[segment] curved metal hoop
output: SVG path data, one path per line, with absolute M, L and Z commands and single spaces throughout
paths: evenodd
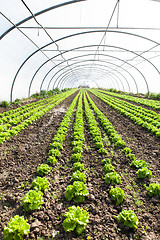
M 77 36 L 85 34 L 96 33 L 106 32 L 105 30 L 97 30 L 95 31 L 90 31 L 77 33 L 66 36 L 56 40 L 53 42 L 51 42 L 43 46 L 34 52 L 26 58 L 17 71 L 17 73 L 16 73 L 12 83 L 11 90 L 10 99 L 12 102 L 12 95 L 14 84 L 19 73 L 22 68 L 27 61 L 35 54 L 44 48 L 51 45 L 52 44 L 56 43 L 54 42 L 62 41 L 62 40 Z M 141 38 L 145 40 L 149 41 L 158 45 L 160 45 L 160 43 L 157 42 L 149 38 L 147 38 L 143 36 L 136 34 L 129 33 L 124 31 L 117 31 L 111 30 L 107 30 L 107 34 L 108 33 L 115 33 L 124 34 L 136 37 Z M 154 66 L 158 72 L 160 74 L 159 70 Z M 148 86 L 148 83 L 147 84 Z M 149 92 L 149 89 L 148 90 Z

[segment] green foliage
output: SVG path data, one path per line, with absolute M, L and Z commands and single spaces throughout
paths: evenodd
M 36 171 L 38 175 L 43 176 L 47 174 L 51 171 L 52 167 L 51 166 L 50 168 L 48 164 L 40 164 L 42 165 L 38 166 Z
M 61 155 L 59 150 L 57 149 L 50 149 L 49 152 L 49 156 L 56 157 L 58 157 L 59 159 L 60 155 Z
M 113 187 L 112 185 L 109 193 L 112 200 L 116 202 L 116 205 L 118 205 L 122 203 L 125 197 L 125 194 L 123 190 L 119 187 L 113 188 Z
M 66 217 L 64 221 L 63 222 L 63 227 L 65 231 L 66 232 L 70 232 L 75 230 L 78 235 L 82 234 L 85 230 L 86 226 L 89 221 L 89 213 L 85 210 L 84 209 L 79 207 L 79 206 L 76 207 L 74 206 L 68 208 L 69 211 L 64 214 L 65 218 Z
M 127 154 L 131 153 L 132 151 L 130 148 L 126 147 L 123 149 L 123 151 L 126 155 Z
M 106 163 L 103 168 L 103 171 L 106 173 L 113 172 L 114 170 L 114 166 L 113 168 L 112 164 L 108 164 Z
M 85 183 L 86 181 L 86 175 L 82 172 L 81 172 L 78 170 L 74 172 L 71 178 L 72 181 L 80 181 Z
M 82 153 L 83 149 L 82 146 L 77 146 L 79 145 L 73 147 L 73 152 L 76 153 Z
M 135 155 L 131 153 L 127 154 L 126 157 L 127 157 L 131 160 L 136 160 Z
M 107 154 L 108 154 L 108 152 L 105 148 L 101 147 L 103 148 L 100 148 L 98 152 L 102 155 Z
M 82 171 L 86 168 L 84 168 L 84 164 L 79 162 L 75 162 L 73 165 L 73 170 L 75 171 L 80 170 L 78 171 Z
M 114 172 L 107 173 L 105 176 L 105 182 L 108 184 L 113 184 L 114 185 L 123 183 L 122 182 L 121 177 L 118 173 L 114 171 Z
M 138 169 L 143 168 L 143 167 L 148 168 L 148 164 L 143 160 L 133 160 L 130 165 L 130 166 L 134 167 Z
M 7 225 L 7 227 L 6 225 L 3 232 L 4 236 L 4 240 L 23 240 L 24 235 L 26 235 L 30 233 L 30 226 L 24 218 L 24 216 L 21 216 L 18 215 L 14 216 L 14 218 L 11 218 Z
M 10 106 L 10 105 L 7 101 L 3 101 L 0 103 L 0 107 L 9 108 Z
M 39 191 L 32 190 L 28 191 L 25 195 L 22 200 L 23 210 L 26 211 L 31 211 L 36 209 L 40 209 L 43 203 L 43 193 L 40 191 Z
M 87 189 L 84 183 L 79 181 L 75 181 L 74 180 L 73 185 L 71 185 L 67 186 L 65 196 L 68 201 L 71 201 L 73 198 L 73 201 L 78 203 L 79 202 L 84 202 L 85 198 L 85 196 L 88 196 L 89 194 Z
M 53 156 L 49 156 L 47 159 L 47 162 L 53 165 L 55 165 L 57 163 L 57 159 Z
M 61 143 L 56 141 L 52 141 L 54 142 L 49 145 L 49 149 L 51 149 L 55 148 L 59 150 L 63 149 L 63 147 Z
M 78 162 L 82 160 L 82 156 L 81 153 L 74 153 L 73 155 L 72 153 L 71 160 L 74 162 Z
M 32 184 L 32 188 L 37 191 L 44 191 L 49 189 L 49 182 L 47 178 L 46 177 L 40 178 L 42 177 L 37 177 L 37 178 L 33 180 Z
M 106 164 L 110 164 L 111 162 L 112 161 L 108 158 L 106 158 L 102 160 L 101 163 L 101 164 L 105 165 Z
M 152 183 L 148 185 L 150 186 L 148 187 L 146 187 L 146 189 L 148 192 L 149 196 L 159 196 L 160 199 L 160 184 Z
M 133 212 L 135 211 L 129 210 L 125 210 L 123 209 L 119 214 L 119 215 L 115 217 L 116 219 L 119 223 L 123 223 L 126 226 L 130 228 L 137 229 L 138 227 L 139 222 L 137 217 L 135 213 Z
M 137 173 L 137 177 L 140 178 L 144 178 L 148 177 L 149 179 L 152 178 L 152 174 L 151 170 L 148 169 L 144 167 L 140 169 L 135 173 Z

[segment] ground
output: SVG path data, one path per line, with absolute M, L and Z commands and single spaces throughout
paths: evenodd
M 89 212 L 89 223 L 83 236 L 78 236 L 74 233 L 65 233 L 62 226 L 64 218 L 63 214 L 67 211 L 69 206 L 78 205 L 73 202 L 68 202 L 65 198 L 65 189 L 71 182 L 71 177 L 73 172 L 71 159 L 72 149 L 72 138 L 75 110 L 72 117 L 70 127 L 63 145 L 64 147 L 61 152 L 61 156 L 56 165 L 52 167 L 52 171 L 47 176 L 50 183 L 50 189 L 44 193 L 44 203 L 40 209 L 29 213 L 24 213 L 21 204 L 21 200 L 24 195 L 30 188 L 32 182 L 36 175 L 36 169 L 41 163 L 45 163 L 48 156 L 49 145 L 64 115 L 71 103 L 75 95 L 74 94 L 47 113 L 40 119 L 0 146 L 1 163 L 0 168 L 0 239 L 3 239 L 3 230 L 11 216 L 18 214 L 26 217 L 31 227 L 31 232 L 25 239 L 80 239 L 92 239 L 99 240 L 103 239 L 114 240 L 129 239 L 156 240 L 160 239 L 159 228 L 160 230 L 160 214 L 159 216 L 160 203 L 158 197 L 149 197 L 143 185 L 152 182 L 158 182 L 160 168 L 159 164 L 160 152 L 160 143 L 158 139 L 141 127 L 136 125 L 130 120 L 120 114 L 108 106 L 96 97 L 91 94 L 90 95 L 99 109 L 106 115 L 122 138 L 133 151 L 137 159 L 143 159 L 148 163 L 153 174 L 152 180 L 145 180 L 141 181 L 136 178 L 136 171 L 129 166 L 128 161 L 122 152 L 113 148 L 111 144 L 107 147 L 106 135 L 100 124 L 99 124 L 106 149 L 108 150 L 108 156 L 111 160 L 113 165 L 122 178 L 122 182 L 121 187 L 125 192 L 126 197 L 123 205 L 117 206 L 111 200 L 109 196 L 110 187 L 104 182 L 104 174 L 102 169 L 101 160 L 107 156 L 100 156 L 93 143 L 92 138 L 88 130 L 84 113 L 84 129 L 85 137 L 83 157 L 83 161 L 87 178 L 86 184 L 89 194 L 84 203 L 78 204 Z M 116 222 L 115 217 L 123 209 L 129 209 L 134 210 L 139 220 L 139 226 L 137 230 L 129 230 Z

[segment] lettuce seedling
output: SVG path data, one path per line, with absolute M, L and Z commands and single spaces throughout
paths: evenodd
M 49 156 L 56 157 L 58 157 L 59 158 L 61 154 L 59 150 L 57 149 L 50 149 L 49 152 Z
M 125 197 L 125 194 L 123 190 L 119 187 L 113 188 L 113 187 L 112 185 L 109 193 L 112 200 L 116 202 L 116 205 L 118 205 L 122 203 Z
M 73 148 L 73 152 L 76 153 L 82 153 L 83 149 L 82 147 L 77 145 L 78 146 L 74 146 Z
M 36 171 L 38 175 L 43 176 L 46 174 L 47 174 L 51 171 L 52 167 L 48 167 L 50 166 L 47 164 L 40 164 L 42 165 L 38 166 Z
M 82 160 L 82 156 L 81 153 L 74 153 L 73 155 L 72 153 L 71 160 L 74 162 L 78 162 Z
M 106 158 L 102 160 L 101 163 L 103 165 L 112 163 L 110 162 L 112 161 L 108 158 Z
M 148 168 L 148 164 L 143 160 L 133 160 L 130 165 L 130 166 L 134 167 L 138 169 L 143 168 L 143 167 Z
M 21 216 L 17 215 L 15 216 L 13 217 L 15 218 L 11 218 L 7 225 L 7 227 L 6 225 L 3 232 L 4 236 L 4 240 L 22 240 L 24 239 L 24 235 L 26 235 L 30 233 L 30 225 L 26 222 L 28 221 L 24 219 L 24 216 Z
M 131 160 L 136 160 L 135 155 L 131 153 L 127 154 L 126 157 L 127 157 Z
M 123 209 L 119 214 L 119 215 L 115 217 L 116 219 L 119 223 L 123 223 L 124 225 L 130 227 L 128 228 L 132 228 L 137 229 L 138 227 L 139 222 L 137 217 L 135 213 L 133 212 L 135 211 L 129 210 L 125 210 Z
M 75 162 L 73 165 L 73 170 L 75 171 L 80 170 L 78 171 L 82 171 L 86 168 L 84 168 L 84 164 L 79 162 Z
M 149 196 L 159 196 L 160 199 L 160 184 L 152 183 L 148 185 L 150 186 L 148 187 L 146 187 L 146 189 L 148 192 Z
M 112 164 L 108 164 L 106 163 L 103 168 L 103 171 L 106 173 L 113 172 L 114 170 L 114 166 L 113 168 Z
M 144 178 L 148 177 L 149 179 L 152 178 L 152 174 L 151 170 L 148 169 L 144 167 L 140 169 L 135 173 L 137 173 L 137 177 L 140 178 Z
M 73 201 L 78 203 L 79 202 L 84 202 L 85 198 L 85 196 L 88 196 L 89 194 L 87 189 L 84 183 L 79 181 L 77 181 L 73 182 L 73 185 L 71 185 L 67 186 L 65 196 L 68 201 L 71 201 L 73 198 Z
M 52 148 L 60 150 L 64 148 L 63 147 L 61 143 L 56 141 L 55 141 L 49 145 L 49 149 L 54 149 Z
M 47 158 L 47 162 L 53 165 L 57 163 L 57 160 L 54 156 L 50 156 Z
M 42 204 L 43 204 L 43 193 L 40 191 L 30 190 L 30 191 L 26 193 L 22 200 L 23 210 L 26 211 L 31 211 L 36 209 L 40 209 Z
M 100 148 L 98 152 L 102 155 L 104 154 L 108 154 L 108 152 L 105 148 L 101 147 L 103 148 Z
M 89 213 L 85 210 L 84 209 L 79 207 L 80 206 L 73 206 L 68 208 L 69 211 L 64 214 L 65 218 L 66 217 L 62 224 L 65 231 L 66 232 L 70 232 L 75 230 L 78 235 L 82 234 L 85 230 L 86 226 L 89 221 Z
M 108 184 L 113 184 L 114 185 L 123 183 L 122 182 L 121 177 L 118 173 L 114 171 L 114 172 L 107 173 L 105 176 L 105 182 Z
M 132 151 L 130 148 L 126 147 L 123 149 L 123 151 L 126 155 L 127 154 L 131 153 Z
M 82 172 L 81 172 L 78 170 L 74 172 L 71 178 L 71 181 L 80 181 L 85 183 L 86 181 L 86 175 Z
M 32 184 L 32 188 L 37 191 L 44 191 L 49 189 L 49 182 L 47 178 L 46 177 L 40 178 L 42 177 L 37 177 L 37 178 L 33 180 Z

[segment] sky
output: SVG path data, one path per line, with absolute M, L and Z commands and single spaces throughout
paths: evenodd
M 21 28 L 15 29 L 6 35 L 0 42 L 0 82 L 1 86 L 0 91 L 0 100 L 10 100 L 11 92 L 13 86 L 12 99 L 27 97 L 29 93 L 32 94 L 41 90 L 39 89 L 51 89 L 57 86 L 61 88 L 68 87 L 77 87 L 81 84 L 85 84 L 91 87 L 117 88 L 119 90 L 147 93 L 148 89 L 152 92 L 160 92 L 160 49 L 159 45 L 160 33 L 160 2 L 149 0 L 121 0 L 113 13 L 117 0 L 89 0 L 82 2 L 55 9 L 39 16 L 21 25 Z M 66 2 L 63 0 L 24 0 L 26 6 L 19 0 L 0 0 L 0 31 L 2 35 L 7 29 L 29 16 L 49 7 Z M 65 38 L 65 36 L 82 32 L 95 30 L 87 27 L 97 27 L 97 30 L 106 30 L 106 32 L 94 32 L 82 34 L 72 37 Z M 53 43 L 35 54 L 26 62 L 17 74 L 19 68 L 32 53 L 50 42 Z M 62 27 L 62 29 L 49 29 L 52 27 Z M 46 30 L 36 28 L 41 26 L 46 27 Z M 73 27 L 85 28 L 87 29 L 73 29 Z M 64 29 L 63 27 L 72 27 L 72 29 Z M 15 85 L 11 84 L 15 78 Z M 46 62 L 40 69 L 38 68 L 45 62 Z M 65 39 L 56 41 L 61 38 Z M 31 12 L 26 7 L 27 5 Z M 52 58 L 52 60 L 46 61 Z

